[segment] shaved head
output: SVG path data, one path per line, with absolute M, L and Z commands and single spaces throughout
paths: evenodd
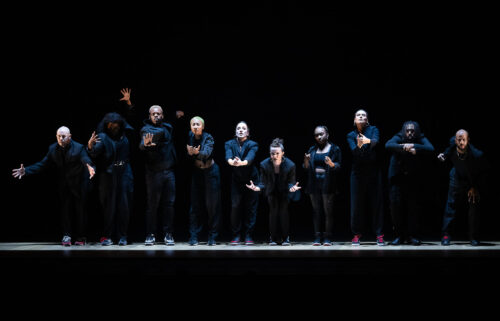
M 62 126 L 57 130 L 56 135 L 58 145 L 64 148 L 65 147 L 71 142 L 71 134 L 69 128 L 65 126 Z
M 469 142 L 469 134 L 466 130 L 462 129 L 461 129 L 457 131 L 455 137 L 455 143 L 457 146 L 457 151 L 460 153 L 465 153 L 467 149 Z
M 71 134 L 70 131 L 70 129 L 69 128 L 65 126 L 61 126 L 57 131 L 56 134 L 60 133 Z
M 465 130 L 463 129 L 461 129 L 456 132 L 456 137 L 465 135 L 468 139 L 469 135 L 469 133 Z

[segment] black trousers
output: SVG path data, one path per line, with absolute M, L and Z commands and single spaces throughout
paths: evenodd
M 130 164 L 113 167 L 112 173 L 100 173 L 99 192 L 101 204 L 103 210 L 104 226 L 103 231 L 104 237 L 111 238 L 114 234 L 118 238 L 127 236 L 128 227 L 131 210 L 133 206 L 133 176 Z
M 173 225 L 175 212 L 174 206 L 176 193 L 175 174 L 173 170 L 165 170 L 156 172 L 146 169 L 146 176 L 145 174 L 147 196 L 146 213 L 146 234 L 157 234 L 157 219 L 160 215 L 162 222 L 162 230 L 164 234 L 169 233 L 173 233 L 174 229 Z
M 258 202 L 258 194 L 246 187 L 244 182 L 237 182 L 233 178 L 231 188 L 231 229 L 234 237 L 241 235 L 242 225 L 244 225 L 244 233 L 247 235 L 251 235 L 254 229 L 256 221 Z
M 381 173 L 378 171 L 374 170 L 363 172 L 364 173 L 351 172 L 351 227 L 353 234 L 363 234 L 365 228 L 367 215 L 371 214 L 371 227 L 376 236 L 383 235 L 383 221 L 384 217 L 383 212 L 383 197 Z
M 218 165 L 215 162 L 210 168 L 204 169 L 193 168 L 191 187 L 191 206 L 189 214 L 189 230 L 191 237 L 195 237 L 197 238 L 202 229 L 203 225 L 202 221 L 207 214 L 208 218 L 208 230 L 209 238 L 215 239 L 218 234 L 219 224 L 221 213 L 221 209 L 220 205 L 221 201 L 220 188 L 220 174 Z
M 450 234 L 456 217 L 457 210 L 461 205 L 465 205 L 467 207 L 468 225 L 468 230 L 469 238 L 471 239 L 479 240 L 480 216 L 480 205 L 479 200 L 476 199 L 475 203 L 468 200 L 468 193 L 470 186 L 465 182 L 458 180 L 455 176 L 452 170 L 450 177 L 447 201 L 443 218 L 442 233 L 445 234 Z
M 333 215 L 334 193 L 330 194 L 310 194 L 310 197 L 313 210 L 313 225 L 315 234 L 324 232 L 325 237 L 331 238 L 333 233 Z
M 288 195 L 277 194 L 272 194 L 267 197 L 268 201 L 269 209 L 269 228 L 272 241 L 279 243 L 285 239 L 289 236 L 289 232 L 290 220 L 288 208 L 289 202 Z
M 83 182 L 80 184 L 75 186 L 67 185 L 60 186 L 58 191 L 60 203 L 61 225 L 63 234 L 66 235 L 75 237 L 77 239 L 85 237 L 87 221 L 87 198 L 89 185 Z
M 410 236 L 417 238 L 420 238 L 419 227 L 419 220 L 421 208 L 420 203 L 421 196 L 420 192 L 422 186 L 418 177 L 402 175 L 392 179 L 389 196 L 390 202 L 390 209 L 395 237 L 400 237 L 404 238 Z

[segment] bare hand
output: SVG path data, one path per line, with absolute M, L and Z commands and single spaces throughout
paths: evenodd
M 95 171 L 93 167 L 88 164 L 85 165 L 87 166 L 90 176 L 89 178 L 92 179 L 94 177 L 95 173 Z
M 410 152 L 411 149 L 414 148 L 414 144 L 402 144 L 403 150 L 409 152 Z
M 363 145 L 367 144 L 370 144 L 371 142 L 371 140 L 362 134 L 360 132 L 357 137 L 357 145 L 360 149 Z
M 288 190 L 291 192 L 296 192 L 296 191 L 301 189 L 301 187 L 297 185 L 299 185 L 299 182 L 298 182 Z
M 258 186 L 254 185 L 253 181 L 251 179 L 250 181 L 250 185 L 246 184 L 246 187 L 256 192 L 260 191 L 260 188 Z
M 439 161 L 440 160 L 442 162 L 444 162 L 446 159 L 444 153 L 440 153 L 437 157 Z
M 22 163 L 21 166 L 21 167 L 17 169 L 13 169 L 12 172 L 12 176 L 15 178 L 21 179 L 25 174 L 25 169 Z
M 130 100 L 131 89 L 127 88 L 123 88 L 125 89 L 121 89 L 121 91 L 120 91 L 123 96 L 120 100 L 120 101 L 124 101 L 129 105 L 131 105 L 132 104 Z
M 201 147 L 201 145 L 200 145 L 196 147 L 193 147 L 192 149 L 193 155 L 198 155 Z
M 309 152 L 309 154 L 307 153 L 305 153 L 304 156 L 304 165 L 307 169 L 309 166 L 309 164 L 311 156 Z
M 333 162 L 329 156 L 325 156 L 325 163 L 329 166 L 333 168 L 334 166 L 335 168 L 335 163 Z
M 416 151 L 415 148 L 411 148 L 408 152 L 414 155 L 416 155 Z
M 476 203 L 476 199 L 479 203 L 480 196 L 478 191 L 473 187 L 468 191 L 468 200 L 470 203 L 472 199 L 472 203 L 474 204 Z
M 95 130 L 92 134 L 92 135 L 88 142 L 88 149 L 91 150 L 96 143 L 100 142 L 100 138 L 99 137 L 96 133 Z
M 155 142 L 154 144 L 153 141 L 153 136 L 155 136 L 151 133 L 146 133 L 145 137 L 144 135 L 143 138 L 144 142 L 144 146 L 150 147 L 151 146 L 156 146 Z
M 176 118 L 178 119 L 184 116 L 184 112 L 181 110 L 177 111 L 176 112 Z

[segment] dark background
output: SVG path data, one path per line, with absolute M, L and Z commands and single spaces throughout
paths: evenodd
M 3 208 L 0 223 L 1 241 L 59 241 L 61 237 L 54 177 L 49 173 L 20 180 L 11 179 L 11 170 L 22 163 L 26 166 L 42 159 L 51 143 L 55 142 L 55 131 L 62 125 L 70 127 L 75 141 L 85 143 L 103 115 L 117 106 L 121 88 L 129 87 L 141 122 L 151 104 L 160 104 L 170 116 L 174 110 L 184 110 L 187 119 L 198 114 L 206 120 L 206 131 L 214 135 L 216 159 L 222 174 L 223 215 L 220 241 L 229 241 L 230 170 L 224 159 L 224 142 L 232 137 L 236 123 L 244 119 L 250 126 L 252 138 L 260 144 L 258 162 L 267 157 L 269 144 L 274 137 L 284 138 L 286 155 L 297 164 L 298 182 L 305 176 L 301 168 L 303 155 L 314 142 L 312 135 L 315 125 L 328 125 L 331 140 L 341 148 L 344 160 L 340 183 L 340 192 L 335 213 L 335 241 L 350 239 L 349 214 L 349 183 L 350 157 L 345 135 L 351 130 L 354 112 L 361 107 L 369 112 L 370 123 L 379 127 L 382 145 L 397 132 L 406 120 L 417 120 L 438 153 L 445 148 L 450 137 L 460 128 L 467 129 L 475 146 L 484 151 L 493 165 L 496 140 L 493 127 L 497 119 L 493 97 L 498 69 L 494 61 L 497 23 L 490 16 L 488 8 L 387 8 L 343 11 L 333 6 L 295 3 L 268 4 L 172 4 L 159 8 L 120 7 L 106 12 L 99 8 L 58 8 L 58 13 L 38 14 L 37 9 L 11 11 L 12 19 L 3 23 L 3 93 L 4 141 Z M 442 215 L 446 199 L 449 165 L 438 163 L 433 154 L 428 161 L 422 219 L 424 237 L 439 240 Z M 130 224 L 130 240 L 143 242 L 145 198 L 142 160 L 139 155 L 134 161 L 136 202 Z M 187 241 L 189 197 L 189 170 L 181 163 L 178 169 L 176 240 Z M 498 189 L 495 185 L 497 174 L 492 172 L 487 190 L 483 191 L 483 239 L 498 240 L 498 211 L 493 204 Z M 310 202 L 304 193 L 300 202 L 291 204 L 292 240 L 310 240 L 313 234 Z M 101 221 L 98 204 L 93 193 L 88 229 L 90 241 L 98 241 Z M 257 242 L 267 240 L 267 206 L 261 198 L 256 229 Z M 379 152 L 385 179 L 390 156 L 382 147 Z M 390 214 L 386 206 L 386 236 L 391 238 Z M 181 124 L 178 128 L 180 143 L 185 137 L 189 127 Z M 464 225 L 456 232 L 466 232 Z

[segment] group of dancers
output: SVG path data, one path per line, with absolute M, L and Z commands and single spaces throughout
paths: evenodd
M 51 145 L 46 156 L 40 161 L 30 166 L 13 169 L 13 177 L 18 179 L 53 168 L 57 173 L 58 191 L 61 202 L 62 246 L 85 245 L 87 205 L 91 179 L 96 175 L 98 179 L 98 192 L 103 218 L 101 245 L 127 245 L 127 234 L 134 193 L 134 178 L 130 162 L 132 129 L 125 115 L 113 112 L 105 115 L 85 146 L 71 139 L 71 130 L 64 126 L 56 130 L 57 142 Z M 299 198 L 302 187 L 296 180 L 296 164 L 285 155 L 284 141 L 278 137 L 269 144 L 269 157 L 257 164 L 258 143 L 250 139 L 250 128 L 245 121 L 236 124 L 234 138 L 225 142 L 225 159 L 232 170 L 231 185 L 231 245 L 254 245 L 253 235 L 260 193 L 267 200 L 269 211 L 269 245 L 290 246 L 289 202 Z M 391 154 L 388 176 L 390 189 L 389 196 L 394 235 L 392 246 L 407 243 L 419 246 L 421 242 L 419 226 L 420 202 L 423 185 L 423 158 L 432 154 L 434 147 L 421 131 L 418 122 L 406 121 L 399 132 L 386 142 L 385 147 Z M 157 226 L 160 218 L 164 245 L 174 245 L 173 228 L 176 195 L 175 168 L 178 154 L 174 145 L 172 124 L 165 120 L 162 106 L 152 105 L 141 129 L 139 149 L 145 155 L 146 209 L 146 245 L 156 245 Z M 379 129 L 369 123 L 367 111 L 360 109 L 354 115 L 354 129 L 346 136 L 352 159 L 350 178 L 350 223 L 353 236 L 352 246 L 359 246 L 368 218 L 378 245 L 384 246 L 382 174 L 377 161 L 376 147 L 379 143 Z M 218 164 L 214 160 L 214 138 L 205 129 L 205 120 L 197 115 L 190 120 L 190 129 L 185 150 L 191 166 L 189 225 L 189 245 L 198 245 L 203 225 L 208 224 L 208 246 L 216 245 L 221 214 L 220 173 Z M 468 207 L 469 240 L 472 246 L 479 246 L 479 208 L 485 162 L 483 153 L 469 143 L 469 133 L 461 128 L 452 138 L 448 148 L 437 156 L 440 161 L 450 161 L 453 165 L 450 175 L 448 196 L 443 217 L 441 245 L 450 245 L 450 230 L 460 203 Z M 319 125 L 314 130 L 315 144 L 308 149 L 301 164 L 306 173 L 307 181 L 303 191 L 310 196 L 314 232 L 312 246 L 333 246 L 333 216 L 338 174 L 342 161 L 341 149 L 329 139 L 329 132 L 327 126 Z M 133 110 L 129 89 L 122 89 L 122 100 L 128 105 L 128 111 Z M 184 117 L 184 112 L 177 111 L 176 118 Z

